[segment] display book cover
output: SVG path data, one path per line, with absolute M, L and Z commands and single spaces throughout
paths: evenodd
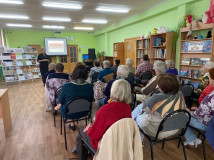
M 184 57 L 181 62 L 181 65 L 188 65 L 195 66 L 199 66 L 203 67 L 209 60 L 210 62 L 210 58 L 186 58 Z
M 183 80 L 184 84 L 192 84 L 194 87 L 194 89 L 197 89 L 200 84 L 200 82 L 198 83 L 191 82 L 190 80 L 186 79 Z
M 160 37 L 154 37 L 153 45 L 156 46 L 162 46 L 163 42 L 164 42 L 164 38 Z
M 206 53 L 210 53 L 212 48 L 212 41 L 210 40 L 206 40 L 208 41 L 199 41 L 183 42 L 182 45 L 182 52 L 186 53 L 190 52 L 192 53 L 196 52 L 197 54 L 197 52 L 201 53 L 199 52 Z
M 202 78 L 200 77 L 203 76 L 203 71 L 202 73 L 198 70 L 192 70 L 188 69 L 190 70 L 184 69 L 180 69 L 180 76 L 185 77 L 196 79 Z

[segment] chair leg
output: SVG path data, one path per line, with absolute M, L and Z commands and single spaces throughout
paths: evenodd
M 163 138 L 162 149 L 164 149 L 165 138 L 164 140 Z
M 63 120 L 64 128 L 64 134 L 65 144 L 65 148 L 67 151 L 67 145 L 66 132 L 65 122 Z
M 61 117 L 61 136 L 62 134 L 62 115 Z
M 180 137 L 180 140 L 182 144 L 183 151 L 184 155 L 184 159 L 187 160 L 185 148 L 182 137 Z
M 206 156 L 205 145 L 204 140 L 205 142 L 205 137 L 206 136 L 202 135 L 202 144 L 203 154 L 204 160 L 206 160 Z
M 151 142 L 150 141 L 150 146 L 151 156 L 151 160 L 154 160 L 153 149 L 153 145 L 152 147 L 153 143 Z

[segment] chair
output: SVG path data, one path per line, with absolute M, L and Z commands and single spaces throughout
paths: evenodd
M 160 93 L 159 89 L 157 88 L 155 88 L 152 92 L 150 96 Z
M 148 81 L 152 78 L 152 72 L 148 71 L 144 72 L 141 76 L 141 81 L 140 79 L 141 83 L 145 85 L 146 85 Z M 145 81 L 145 82 L 141 82 L 143 81 Z
M 65 118 L 64 116 L 63 118 L 61 114 L 61 134 L 62 136 L 62 122 L 63 120 L 64 129 L 65 147 L 66 151 L 67 149 L 67 144 L 66 133 L 66 129 L 65 124 L 68 123 L 72 122 L 85 120 L 87 127 L 87 120 L 91 119 L 90 120 L 92 121 L 91 113 L 92 107 L 92 100 L 88 98 L 79 96 L 81 97 L 76 97 L 69 101 L 67 105 L 66 104 L 66 109 Z M 79 115 L 74 117 L 74 119 L 70 120 L 67 119 L 68 116 L 73 114 L 79 114 Z
M 97 82 L 98 78 L 99 72 L 94 72 L 91 77 L 91 84 L 92 84 L 96 82 Z
M 132 99 L 132 103 L 130 104 L 132 112 L 134 110 L 136 101 L 136 93 L 134 92 L 131 93 Z
M 112 74 L 109 74 L 103 77 L 104 82 L 107 83 L 112 80 L 114 79 L 114 73 L 110 73 Z
M 154 160 L 153 151 L 153 144 L 158 143 L 162 143 L 162 149 L 164 149 L 164 144 L 167 140 L 168 141 L 179 139 L 180 141 L 179 141 L 178 148 L 179 146 L 181 140 L 182 144 L 183 150 L 185 160 L 187 159 L 183 141 L 183 136 L 185 133 L 190 121 L 191 117 L 190 113 L 185 110 L 177 110 L 165 116 L 165 117 L 161 122 L 158 128 L 158 130 L 155 137 L 150 136 L 148 135 L 139 127 L 140 132 L 149 140 L 150 144 L 151 155 L 151 159 Z M 161 139 L 158 138 L 161 132 L 171 131 L 174 130 L 178 130 L 180 131 L 173 135 L 173 137 L 169 138 L 168 137 Z
M 185 84 L 185 85 L 180 87 L 180 91 L 181 91 L 185 99 L 185 101 L 186 105 L 191 107 L 192 105 L 193 100 L 192 100 L 191 96 L 192 96 L 194 90 L 194 86 L 191 84 Z
M 59 99 L 58 101 L 62 88 L 62 86 L 58 88 L 55 92 L 54 105 L 55 108 L 59 103 Z M 56 117 L 55 116 L 57 115 L 53 114 L 54 120 L 54 125 L 56 128 Z
M 134 79 L 135 75 L 131 72 L 129 72 L 129 74 L 127 78 L 129 80 L 133 83 L 134 83 Z

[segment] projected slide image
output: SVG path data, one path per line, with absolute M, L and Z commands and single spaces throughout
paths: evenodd
M 49 40 L 48 43 L 48 52 L 64 52 L 64 48 L 65 50 L 64 46 L 64 42 L 62 41 L 53 41 Z

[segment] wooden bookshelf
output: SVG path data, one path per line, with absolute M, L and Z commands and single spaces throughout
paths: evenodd
M 175 61 L 175 48 L 173 52 L 172 50 L 172 46 L 173 38 L 175 33 L 173 32 L 166 32 L 168 33 L 163 33 L 159 34 L 151 35 L 151 41 L 150 58 L 150 63 L 153 64 L 154 64 L 154 62 L 159 60 L 163 61 L 173 59 L 171 60 Z M 155 43 L 155 41 L 158 39 L 162 39 L 160 43 L 159 41 L 160 44 Z M 164 44 L 165 42 L 165 46 Z
M 114 60 L 116 58 L 120 60 L 120 65 L 123 64 L 124 64 L 124 43 L 122 42 L 116 42 L 118 43 L 114 43 L 113 46 L 113 54 Z
M 214 57 L 214 55 L 213 48 L 214 50 L 213 43 L 214 37 L 213 30 L 214 24 L 204 24 L 200 22 L 198 22 L 198 27 L 196 28 L 192 28 L 193 32 L 192 35 L 197 34 L 197 35 L 203 30 L 212 30 L 212 38 L 196 39 L 186 39 L 187 32 L 189 31 L 189 27 L 184 28 L 180 29 L 180 38 L 181 36 L 180 45 L 180 55 L 179 72 L 186 70 L 191 70 L 193 77 L 193 72 L 198 72 L 198 78 L 189 77 L 183 76 L 181 76 L 182 80 L 186 79 L 193 83 L 197 83 L 201 81 L 201 79 L 200 78 L 204 75 L 201 75 L 200 69 L 201 69 L 203 65 L 201 64 L 202 62 L 202 58 L 206 58 L 211 60 L 209 61 L 213 61 Z M 190 52 L 189 49 L 189 44 L 187 44 L 192 42 L 196 42 L 194 43 L 200 42 L 198 43 L 203 42 L 202 44 L 204 49 L 205 47 L 205 51 L 204 52 L 202 48 L 200 51 Z M 197 58 L 201 61 L 200 62 L 198 66 L 191 65 L 191 63 L 195 63 L 196 62 L 192 61 L 191 62 L 192 58 Z M 184 60 L 184 58 L 189 58 L 190 60 L 189 65 L 186 65 L 182 64 L 182 60 Z M 205 45 L 204 42 L 207 41 L 209 42 L 206 42 L 210 47 L 211 48 L 204 46 Z M 197 33 L 194 32 L 196 31 Z M 210 44 L 211 42 L 211 45 L 209 45 Z

